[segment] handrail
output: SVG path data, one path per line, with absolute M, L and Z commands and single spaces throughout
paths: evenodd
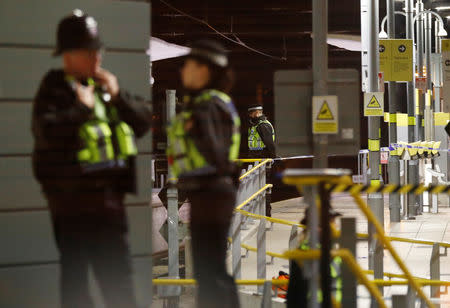
M 427 303 L 428 307 L 432 308 L 436 307 L 434 305 L 425 294 L 421 288 L 420 284 L 416 281 L 391 244 L 389 240 L 385 236 L 383 228 L 362 198 L 356 193 L 352 193 L 353 198 L 370 223 L 374 226 L 379 239 L 389 251 L 396 262 L 406 276 L 411 285 L 421 298 Z
M 240 182 L 241 181 L 246 177 L 248 176 L 256 170 L 265 165 L 268 163 L 270 163 L 274 161 L 271 159 L 266 159 L 262 161 L 260 163 L 249 170 L 239 177 Z
M 380 292 L 376 287 L 365 275 L 362 269 L 355 260 L 351 252 L 347 249 L 340 249 L 336 250 L 331 250 L 330 254 L 334 257 L 339 256 L 345 261 L 354 274 L 366 287 L 371 294 L 377 301 L 380 307 L 387 308 L 386 304 L 384 302 L 383 297 Z M 316 259 L 320 258 L 321 251 L 316 249 L 316 250 L 301 251 L 299 250 L 291 250 L 284 253 L 284 256 L 290 259 L 299 260 Z
M 237 205 L 236 209 L 239 210 L 246 205 L 252 200 L 258 196 L 261 193 L 269 188 L 273 187 L 273 185 L 271 184 L 267 184 L 259 190 L 242 203 L 238 206 Z
M 242 159 L 236 159 L 235 161 L 244 163 L 248 163 L 259 162 L 263 161 L 265 158 L 248 159 L 246 159 L 240 158 Z
M 266 282 L 269 281 L 275 286 L 279 286 L 286 285 L 289 283 L 289 280 L 274 279 L 270 280 L 258 279 L 251 280 L 237 279 L 239 280 L 235 280 L 235 283 L 239 285 L 262 285 Z M 152 279 L 152 283 L 155 285 L 194 285 L 197 283 L 195 279 Z
M 377 280 L 372 280 L 372 283 L 376 284 L 378 286 L 385 286 L 404 285 L 408 285 L 410 281 L 406 280 L 396 281 L 392 280 L 388 280 L 376 279 Z M 423 279 L 419 279 L 417 280 L 421 285 L 426 286 L 450 286 L 450 281 L 433 280 Z
M 270 256 L 270 257 L 286 259 L 286 258 L 283 254 L 267 251 L 266 250 L 266 255 Z M 257 248 L 255 247 L 244 244 L 241 244 L 241 247 L 249 251 L 256 252 L 257 252 Z
M 307 227 L 306 226 L 301 224 L 286 220 L 282 219 L 275 218 L 261 215 L 251 213 L 240 209 L 236 209 L 236 211 L 237 211 L 243 215 L 251 218 L 260 219 L 265 219 L 265 220 L 270 222 L 282 224 L 290 226 L 297 226 L 297 227 L 305 229 Z
M 297 226 L 305 230 L 306 226 L 301 224 L 286 220 L 250 213 L 246 211 L 240 209 L 236 209 L 236 211 L 240 212 L 242 215 L 256 219 L 265 219 L 270 222 L 282 224 L 292 226 Z M 437 244 L 441 247 L 450 248 L 450 242 L 440 242 L 427 240 L 417 239 L 412 239 L 400 237 L 385 236 L 387 240 L 398 242 L 403 242 L 416 244 L 420 244 L 432 246 L 432 245 Z M 356 233 L 357 237 L 362 239 L 366 239 L 370 236 L 365 233 Z M 340 237 L 340 230 L 337 230 L 337 236 Z

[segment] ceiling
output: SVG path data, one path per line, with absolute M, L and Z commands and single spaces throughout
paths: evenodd
M 244 116 L 247 106 L 256 102 L 263 104 L 269 119 L 273 119 L 273 75 L 276 70 L 289 69 L 312 69 L 312 0 L 226 0 L 152 0 L 152 36 L 180 45 L 185 45 L 199 38 L 213 38 L 223 43 L 230 52 L 230 59 L 236 74 L 236 84 L 232 94 L 239 112 Z M 328 0 L 329 11 L 328 32 L 332 34 L 360 35 L 360 0 Z M 178 74 L 180 63 L 173 59 L 153 62 L 152 74 L 155 79 L 154 92 L 155 102 L 164 100 L 165 89 L 169 88 L 180 89 Z M 330 68 L 353 68 L 359 70 L 361 65 L 360 53 L 328 45 L 328 63 Z M 450 6 L 450 0 L 424 0 L 426 9 L 446 4 Z M 404 19 L 397 18 L 396 23 L 400 38 L 404 35 Z M 386 15 L 386 1 L 379 0 L 380 19 Z M 402 10 L 405 1 L 396 1 L 396 10 Z M 441 15 L 450 15 L 450 11 L 441 11 Z M 365 130 L 363 121 L 362 132 Z

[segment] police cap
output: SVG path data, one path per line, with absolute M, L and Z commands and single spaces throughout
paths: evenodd
M 80 9 L 75 9 L 72 14 L 62 19 L 59 23 L 57 31 L 57 42 L 56 49 L 52 55 L 57 56 L 68 50 L 83 49 L 87 49 L 96 50 L 100 49 L 103 45 L 98 34 L 97 23 L 93 17 L 85 14 Z

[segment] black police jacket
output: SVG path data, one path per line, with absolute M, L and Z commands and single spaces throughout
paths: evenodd
M 32 115 L 32 133 L 34 137 L 33 162 L 33 171 L 36 178 L 41 184 L 44 191 L 49 193 L 63 191 L 95 191 L 113 187 L 124 192 L 136 192 L 136 175 L 134 159 L 130 159 L 126 168 L 103 170 L 87 174 L 81 167 L 77 159 L 77 153 L 83 146 L 79 133 L 80 126 L 94 117 L 94 111 L 79 102 L 74 91 L 66 80 L 63 70 L 51 70 L 44 76 L 34 101 Z M 151 109 L 149 104 L 140 99 L 121 91 L 118 97 L 111 101 L 118 111 L 120 119 L 132 127 L 136 136 L 141 137 L 147 132 L 151 124 Z

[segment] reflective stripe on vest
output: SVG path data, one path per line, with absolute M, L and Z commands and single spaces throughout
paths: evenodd
M 272 130 L 272 137 L 275 142 L 275 135 L 273 127 L 271 123 L 267 120 L 263 120 L 261 121 L 260 121 L 255 125 L 249 128 L 248 133 L 248 149 L 253 151 L 258 150 L 263 150 L 266 146 L 262 140 L 257 130 L 257 128 L 260 124 L 264 123 L 269 124 Z
M 87 122 L 82 125 L 79 130 L 79 136 L 85 145 L 77 154 L 78 162 L 86 164 L 94 164 L 116 160 L 125 160 L 132 156 L 137 155 L 137 146 L 133 129 L 127 123 L 120 121 L 117 110 L 113 105 L 106 106 L 100 96 L 101 92 L 97 91 L 94 93 L 95 101 L 94 109 L 95 119 Z M 71 76 L 67 75 L 65 80 L 75 89 L 75 78 Z M 87 80 L 89 85 L 96 85 L 91 77 Z
M 332 279 L 332 283 L 331 288 L 332 294 L 336 302 L 341 303 L 342 301 L 342 286 L 341 269 L 342 261 L 341 257 L 334 257 L 330 263 L 330 274 Z M 299 250 L 310 250 L 308 240 L 304 240 L 300 245 Z M 317 295 L 317 299 L 319 303 L 322 303 L 323 299 L 322 289 L 319 289 Z M 308 298 L 311 298 L 311 294 L 308 292 Z
M 178 114 L 167 129 L 167 135 L 169 143 L 166 153 L 168 157 L 169 166 L 177 179 L 181 174 L 200 169 L 209 167 L 207 161 L 197 148 L 193 140 L 186 133 L 184 129 L 186 122 L 192 119 L 192 111 L 185 111 Z M 226 106 L 226 110 L 230 115 L 233 122 L 231 142 L 229 150 L 229 160 L 233 161 L 238 158 L 240 142 L 240 119 L 230 97 L 224 93 L 216 90 L 206 90 L 194 99 L 193 103 L 198 104 L 216 98 Z

